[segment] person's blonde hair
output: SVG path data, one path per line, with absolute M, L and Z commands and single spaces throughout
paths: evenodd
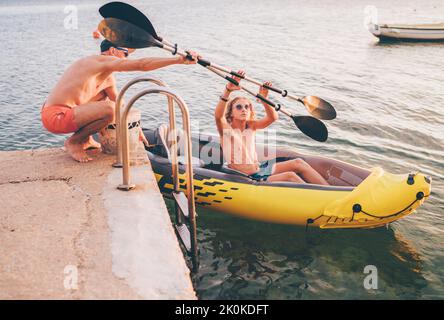
M 239 99 L 244 99 L 248 101 L 250 105 L 250 119 L 246 120 L 249 121 L 253 121 L 255 117 L 255 114 L 252 102 L 247 98 L 242 96 L 237 96 L 228 101 L 227 106 L 227 110 L 225 116 L 227 122 L 231 124 L 232 120 L 232 113 L 233 107 L 237 101 L 241 100 Z M 248 123 L 247 126 L 248 128 Z

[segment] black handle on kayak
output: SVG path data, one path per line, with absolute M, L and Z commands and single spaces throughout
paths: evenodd
M 204 67 L 211 66 L 211 62 L 207 60 L 203 59 L 198 59 L 197 63 Z
M 186 57 L 187 60 L 192 61 L 194 60 L 191 54 L 187 51 L 184 52 L 187 54 Z M 174 52 L 173 54 L 175 54 Z
M 245 78 L 245 76 L 238 73 L 234 71 L 230 71 L 231 76 L 232 75 L 240 78 L 243 79 Z
M 201 59 L 197 59 L 197 63 L 202 66 L 204 67 L 211 66 L 211 62 L 207 60 L 203 59 L 199 58 Z M 194 60 L 191 55 L 190 55 L 188 51 L 184 51 L 187 53 L 186 59 L 191 61 Z
M 275 88 L 265 84 L 264 84 L 261 86 L 267 89 L 275 92 L 281 94 L 283 93 L 283 91 L 279 89 Z
M 277 110 L 280 110 L 279 109 L 280 107 L 277 109 L 276 104 L 259 94 L 257 94 L 256 97 L 265 103 L 271 106 Z
M 228 81 L 237 86 L 239 86 L 239 82 L 236 80 L 230 77 L 226 76 L 224 78 Z

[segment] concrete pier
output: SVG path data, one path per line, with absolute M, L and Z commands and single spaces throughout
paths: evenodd
M 94 160 L 84 164 L 75 162 L 60 148 L 23 151 L 0 152 L 0 299 L 196 299 L 189 272 L 164 203 L 145 153 L 141 152 L 137 165 L 132 167 L 131 173 L 132 181 L 137 184 L 136 190 L 126 192 L 115 189 L 121 181 L 121 169 L 113 169 L 114 156 L 97 153 L 93 155 Z

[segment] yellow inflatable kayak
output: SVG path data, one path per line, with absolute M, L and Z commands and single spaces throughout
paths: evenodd
M 370 228 L 383 226 L 410 214 L 422 204 L 431 192 L 431 179 L 418 172 L 406 174 L 391 174 L 378 167 L 368 170 L 340 161 L 318 156 L 308 156 L 286 149 L 278 149 L 275 155 L 276 161 L 283 161 L 296 158 L 302 158 L 320 173 L 331 185 L 326 186 L 288 182 L 258 182 L 244 175 L 224 167 L 218 137 L 201 135 L 193 135 L 194 179 L 196 204 L 200 206 L 250 219 L 276 223 L 318 227 L 323 228 Z M 166 145 L 165 130 L 154 130 L 144 129 L 144 133 L 151 146 L 147 150 L 159 187 L 163 194 L 170 195 L 173 189 L 168 145 Z M 181 176 L 181 188 L 185 189 L 183 174 L 185 170 L 184 164 L 179 160 Z M 211 161 L 204 161 L 203 158 L 211 158 Z M 202 157 L 202 153 L 211 157 Z M 258 148 L 267 148 L 259 145 Z

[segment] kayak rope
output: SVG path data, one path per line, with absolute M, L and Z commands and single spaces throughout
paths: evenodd
M 403 209 L 395 213 L 389 215 L 383 216 L 378 216 L 374 214 L 369 213 L 363 210 L 362 211 L 362 206 L 360 204 L 356 204 L 352 206 L 353 213 L 350 222 L 354 220 L 354 217 L 356 213 L 360 213 L 361 212 L 366 215 L 371 216 L 369 217 L 380 219 L 380 220 L 396 216 L 402 213 L 408 209 L 416 202 L 428 197 L 429 196 L 425 196 L 423 192 L 418 192 L 416 195 L 416 199 L 413 201 Z M 325 216 L 326 215 L 322 214 L 321 215 L 313 219 L 309 218 L 306 223 L 306 230 L 308 229 L 308 225 L 313 223 L 320 218 Z M 329 216 L 330 218 L 333 216 Z

